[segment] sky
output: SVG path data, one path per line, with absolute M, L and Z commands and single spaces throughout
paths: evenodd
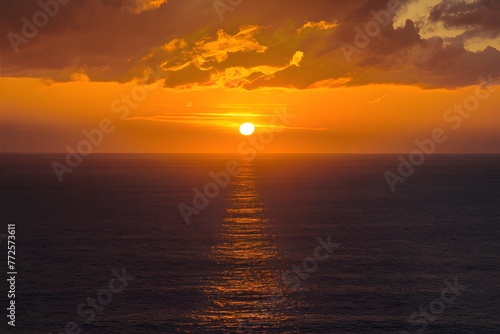
M 379 153 L 410 152 L 418 148 L 417 143 L 431 139 L 436 128 L 444 132 L 446 140 L 436 144 L 436 151 L 442 153 L 500 153 L 500 1 L 494 0 L 266 0 L 28 0 L 24 1 L 2 1 L 0 5 L 0 152 L 66 152 L 71 151 L 154 153 L 235 153 L 250 145 L 265 153 Z M 244 138 L 237 130 L 243 122 L 253 122 L 257 129 L 254 135 Z M 91 142 L 92 148 L 86 147 L 83 141 Z

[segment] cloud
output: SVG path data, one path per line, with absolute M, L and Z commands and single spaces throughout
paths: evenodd
M 170 88 L 191 89 L 196 86 L 254 89 L 268 87 L 286 87 L 299 89 L 316 88 L 330 88 L 353 85 L 363 85 L 375 83 L 392 83 L 416 85 L 426 88 L 451 88 L 477 84 L 477 76 L 492 74 L 496 77 L 500 74 L 500 52 L 492 47 L 477 53 L 466 51 L 462 45 L 448 45 L 440 38 L 422 39 L 419 35 L 419 30 L 409 19 L 404 27 L 397 28 L 389 27 L 371 43 L 370 47 L 361 50 L 351 65 L 346 62 L 338 46 L 342 36 L 332 27 L 321 34 L 297 34 L 300 29 L 290 29 L 277 32 L 265 27 L 242 27 L 234 36 L 219 30 L 215 39 L 205 38 L 189 43 L 177 40 L 167 43 L 168 52 L 151 56 L 168 59 L 161 65 L 168 75 L 166 86 Z M 335 47 L 326 42 L 336 40 Z M 281 64 L 276 64 L 276 59 L 282 59 Z
M 297 51 L 294 55 L 291 62 L 290 61 L 290 66 L 299 66 L 302 59 L 303 59 L 304 55 L 305 54 L 301 51 Z
M 380 33 L 371 37 L 369 45 L 358 50 L 349 63 L 340 48 L 341 43 L 353 44 L 358 33 L 366 30 L 367 24 L 374 21 L 373 13 L 387 9 L 388 0 L 354 0 L 346 2 L 321 0 L 302 2 L 256 0 L 243 2 L 232 11 L 226 13 L 224 22 L 219 21 L 211 1 L 199 0 L 186 1 L 104 0 L 91 0 L 84 2 L 72 2 L 59 8 L 59 13 L 16 54 L 3 34 L 0 45 L 2 76 L 37 77 L 50 81 L 71 81 L 83 70 L 85 77 L 80 75 L 79 80 L 127 82 L 138 79 L 146 83 L 161 80 L 168 89 L 204 89 L 214 87 L 224 87 L 230 89 L 255 89 L 277 87 L 300 89 L 311 89 L 382 83 L 414 85 L 426 88 L 453 88 L 477 84 L 478 75 L 500 77 L 500 52 L 492 46 L 477 52 L 468 51 L 463 43 L 471 33 L 465 33 L 454 41 L 440 36 L 422 36 L 419 23 L 408 19 L 402 27 L 394 27 L 391 23 L 380 29 Z M 491 0 L 461 1 L 444 0 L 428 12 L 428 22 L 439 22 L 450 27 L 466 27 L 480 36 L 493 36 L 498 33 L 498 1 Z M 2 6 L 0 26 L 3 31 L 21 32 L 23 16 L 30 17 L 40 8 L 36 2 L 21 6 L 13 1 Z
M 316 22 L 312 22 L 311 21 L 307 22 L 300 28 L 298 30 L 299 33 L 307 29 L 313 29 L 326 30 L 331 29 L 338 26 L 338 24 L 334 23 L 329 23 L 325 21 Z
M 83 70 L 82 71 L 76 72 L 72 74 L 71 75 L 70 77 L 71 81 L 90 82 L 90 80 L 88 76 L 87 76 Z
M 167 114 L 148 116 L 137 116 L 126 118 L 130 121 L 144 121 L 170 123 L 183 124 L 206 127 L 236 127 L 249 119 L 267 119 L 260 122 L 253 121 L 253 124 L 258 128 L 271 128 L 276 125 L 271 125 L 270 119 L 276 115 L 274 114 L 240 113 L 165 113 Z M 280 125 L 279 127 L 283 129 L 294 130 L 324 131 L 328 128 L 286 126 Z
M 216 65 L 227 61 L 231 55 L 239 53 L 264 53 L 268 48 L 260 44 L 255 38 L 260 27 L 254 26 L 244 26 L 234 35 L 230 35 L 221 29 L 218 30 L 214 39 L 206 36 L 196 40 L 188 40 L 176 38 L 149 52 L 143 59 L 145 65 L 143 78 L 146 80 L 153 78 L 168 78 L 167 86 L 170 87 L 184 86 L 194 84 L 205 85 L 207 82 L 216 81 L 219 76 L 216 70 Z M 229 73 L 236 73 L 237 69 L 226 71 Z M 154 71 L 150 70 L 155 67 Z
M 167 0 L 131 0 L 129 4 L 129 10 L 133 13 L 137 14 L 146 11 L 158 9 L 159 7 L 167 2 Z
M 482 44 L 480 40 L 496 40 L 495 45 L 500 45 L 497 40 L 500 36 L 500 2 L 493 0 L 484 0 L 466 1 L 462 0 L 456 1 L 445 0 L 432 8 L 429 15 L 429 22 L 443 25 L 445 29 L 458 29 L 462 31 L 455 36 L 447 40 L 451 43 L 458 44 Z
M 161 75 L 166 78 L 165 86 L 170 88 L 191 89 L 195 86 L 210 86 L 234 88 L 248 86 L 259 79 L 266 80 L 285 70 L 290 67 L 299 67 L 304 55 L 302 51 L 294 51 L 289 60 L 281 61 L 281 64 L 274 64 L 266 54 L 268 48 L 257 41 L 256 37 L 260 30 L 258 26 L 242 26 L 236 34 L 231 35 L 220 29 L 215 38 L 203 37 L 199 40 L 189 41 L 182 39 L 173 39 L 150 53 L 143 59 L 149 62 L 153 61 L 160 62 Z M 152 75 L 147 69 L 147 76 Z M 263 57 L 257 58 L 260 53 Z
M 254 119 L 271 118 L 274 114 L 250 113 L 227 113 L 205 112 L 190 112 L 188 113 L 165 113 L 160 115 L 142 116 L 136 116 L 127 118 L 127 120 L 136 121 L 145 121 L 158 122 L 171 123 L 186 124 L 198 126 L 214 126 L 219 127 L 234 126 L 238 126 L 246 119 L 250 118 Z
M 368 102 L 368 104 L 377 104 L 382 102 L 382 100 L 384 100 L 387 96 L 387 94 L 384 95 L 380 97 L 375 98 L 374 100 Z
M 477 0 L 473 1 L 455 0 L 445 0 L 432 8 L 429 17 L 431 21 L 438 22 L 438 21 L 443 22 L 446 27 L 459 27 L 468 28 L 472 27 L 479 28 L 478 31 L 489 33 L 500 34 L 500 2 L 493 0 Z

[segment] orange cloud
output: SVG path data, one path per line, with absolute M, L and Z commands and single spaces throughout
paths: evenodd
M 142 12 L 147 11 L 158 9 L 163 4 L 167 3 L 167 0 L 132 0 L 129 4 L 129 11 L 135 14 L 138 14 Z
M 329 23 L 325 21 L 314 22 L 310 21 L 306 23 L 300 28 L 298 30 L 299 33 L 309 28 L 322 30 L 326 30 L 331 29 L 338 26 L 338 24 L 336 23 Z

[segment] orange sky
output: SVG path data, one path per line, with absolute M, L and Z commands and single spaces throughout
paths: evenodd
M 236 152 L 247 138 L 238 133 L 239 124 L 249 121 L 257 125 L 257 133 L 269 129 L 276 111 L 289 115 L 281 131 L 273 133 L 273 139 L 262 148 L 263 152 L 324 152 L 357 153 L 402 152 L 415 150 L 415 140 L 429 138 L 434 128 L 442 128 L 450 138 L 438 148 L 438 152 L 500 152 L 500 89 L 499 85 L 500 57 L 498 46 L 499 23 L 492 24 L 484 15 L 499 15 L 500 6 L 479 0 L 474 3 L 450 5 L 437 0 L 413 1 L 409 6 L 393 4 L 397 10 L 386 26 L 376 22 L 372 13 L 390 13 L 391 1 L 355 0 L 348 4 L 340 1 L 278 2 L 248 1 L 223 12 L 205 1 L 92 0 L 82 4 L 58 5 L 58 12 L 25 43 L 13 44 L 14 35 L 24 39 L 21 17 L 31 17 L 41 9 L 37 5 L 1 4 L 2 27 L 0 92 L 1 102 L 1 152 L 64 152 L 86 138 L 82 131 L 98 129 L 104 119 L 111 128 L 94 147 L 93 152 Z M 356 43 L 357 30 L 366 31 L 369 22 L 379 24 L 380 32 L 374 31 L 366 47 Z M 463 103 L 469 111 L 447 111 Z M 489 80 L 487 84 L 480 84 L 479 76 Z M 348 47 L 356 47 L 357 51 L 349 54 Z

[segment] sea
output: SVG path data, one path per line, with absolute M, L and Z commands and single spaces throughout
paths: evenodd
M 2 154 L 0 168 L 2 276 L 0 332 L 31 333 L 343 333 L 448 333 L 459 334 L 500 333 L 500 155 L 431 155 L 410 172 L 400 167 L 399 154 L 261 154 L 251 161 L 225 154 L 92 154 L 63 174 L 61 183 L 53 169 L 54 160 L 66 165 L 65 154 Z M 11 286 L 7 257 L 8 224 L 15 225 L 15 298 L 8 297 Z M 15 328 L 9 315 L 12 299 L 15 303 Z M 387 179 L 388 171 L 397 179 L 392 190 Z

